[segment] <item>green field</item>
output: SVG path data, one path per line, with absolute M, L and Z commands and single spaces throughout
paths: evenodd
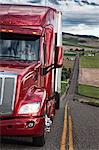
M 81 56 L 80 59 L 80 67 L 85 68 L 99 68 L 99 55 L 95 55 L 97 56 Z
M 63 81 L 61 83 L 61 96 L 65 93 L 67 84 L 67 82 Z
M 78 87 L 78 93 L 82 95 L 91 97 L 95 98 L 99 98 L 99 87 L 96 87 L 87 85 L 83 85 L 79 84 Z

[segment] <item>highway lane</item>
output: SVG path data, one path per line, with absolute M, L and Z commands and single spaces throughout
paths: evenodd
M 91 106 L 86 104 L 82 104 L 80 103 L 75 101 L 74 103 L 72 100 L 69 104 L 71 108 L 71 110 L 73 121 L 73 135 L 74 149 L 77 150 L 99 150 L 99 107 Z

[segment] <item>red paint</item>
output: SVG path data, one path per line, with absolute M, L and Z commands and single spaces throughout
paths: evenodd
M 1 135 L 25 135 L 38 136 L 43 134 L 44 133 L 45 123 L 44 115 L 47 113 L 48 116 L 51 117 L 55 114 L 55 103 L 54 98 L 51 98 L 54 94 L 53 90 L 54 86 L 52 82 L 52 68 L 44 75 L 42 75 L 42 68 L 45 67 L 45 68 L 54 65 L 55 56 L 54 54 L 55 46 L 55 42 L 54 23 L 55 15 L 57 12 L 56 10 L 49 7 L 44 7 L 16 5 L 0 5 L 0 30 L 3 34 L 3 32 L 14 34 L 16 33 L 20 35 L 20 34 L 25 36 L 26 35 L 40 36 L 40 49 L 39 60 L 37 61 L 23 61 L 4 59 L 0 58 L 0 73 L 11 74 L 15 74 L 17 77 L 16 88 L 14 104 L 14 108 L 12 113 L 8 115 L 8 114 L 0 116 L 1 120 L 0 121 L 0 127 Z M 34 103 L 35 102 L 40 102 L 40 107 L 38 112 L 34 114 L 35 113 L 29 114 L 20 114 L 18 113 L 21 107 L 26 104 Z M 46 57 L 45 64 L 43 64 L 43 52 L 43 42 L 46 44 Z M 34 125 L 32 128 L 28 128 L 26 123 L 30 121 L 34 121 Z M 62 55 L 60 53 L 59 59 L 61 60 Z M 50 96 L 51 101 L 50 99 L 47 104 L 47 101 Z M 43 41 L 44 35 L 45 37 L 44 41 Z

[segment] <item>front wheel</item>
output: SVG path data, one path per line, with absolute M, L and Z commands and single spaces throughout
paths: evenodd
M 37 137 L 33 137 L 33 146 L 43 146 L 45 143 L 45 139 L 44 134 L 42 135 Z
M 55 109 L 59 109 L 60 107 L 60 94 L 57 92 L 55 92 Z

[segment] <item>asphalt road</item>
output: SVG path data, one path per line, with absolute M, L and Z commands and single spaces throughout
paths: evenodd
M 86 104 L 82 104 L 78 102 L 74 101 L 76 102 L 71 101 L 69 105 L 71 106 L 71 110 L 73 121 L 73 132 L 74 148 L 76 150 L 99 150 L 99 107 L 91 106 Z
M 71 80 L 70 87 L 68 91 L 68 93 L 66 97 L 66 102 L 70 108 L 73 122 L 73 136 L 74 150 L 99 150 L 99 107 L 92 106 L 85 104 L 79 103 L 81 102 L 73 101 L 73 100 L 75 92 L 76 85 L 77 83 L 79 67 L 79 57 L 77 57 L 75 63 L 74 69 Z

